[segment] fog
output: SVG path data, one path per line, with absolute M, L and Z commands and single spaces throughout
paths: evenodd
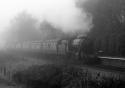
M 35 39 L 38 40 L 42 39 L 43 36 L 42 35 L 40 32 L 40 26 L 42 22 L 46 21 L 54 28 L 64 33 L 74 33 L 76 32 L 81 33 L 85 33 L 90 31 L 90 30 L 93 26 L 92 19 L 92 15 L 88 12 L 87 12 L 85 8 L 79 8 L 77 5 L 79 0 L 10 0 L 3 0 L 5 1 L 0 1 L 0 30 L 1 38 L 0 38 L 2 43 L 8 41 L 7 39 L 9 39 L 10 41 L 17 36 L 14 36 L 15 35 L 20 35 L 25 38 L 26 36 L 22 36 L 24 35 L 31 35 L 29 37 L 33 36 L 37 35 L 42 38 Z M 36 20 L 34 27 L 35 28 L 30 28 L 28 29 L 32 29 L 25 32 L 25 31 L 21 34 L 21 33 L 22 32 L 18 31 L 20 33 L 14 32 L 16 30 L 27 30 L 28 28 L 24 27 L 26 25 L 22 25 L 23 27 L 19 28 L 20 26 L 16 23 L 18 23 L 16 18 L 18 18 L 21 13 L 25 13 L 24 12 L 30 16 L 31 16 L 31 18 Z M 33 35 L 32 33 L 30 34 L 30 31 L 31 31 L 34 30 L 36 31 L 36 34 Z M 82 0 L 81 3 L 85 3 L 89 0 Z M 29 26 L 33 24 L 28 24 Z M 26 23 L 24 22 L 22 21 L 22 23 Z M 18 36 L 18 37 L 22 37 L 20 36 Z M 27 32 L 29 31 L 29 33 Z M 37 34 L 38 33 L 40 34 Z M 18 38 L 17 39 L 18 41 Z M 16 39 L 15 40 L 16 42 Z

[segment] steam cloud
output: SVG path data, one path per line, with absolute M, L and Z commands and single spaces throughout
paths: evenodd
M 60 28 L 61 29 L 65 32 L 73 32 L 78 31 L 87 32 L 91 29 L 92 25 L 92 16 L 83 9 L 82 10 L 76 6 L 76 2 L 78 1 L 72 0 L 56 0 L 57 2 L 56 1 L 53 5 L 53 3 L 48 6 L 49 8 L 48 7 L 46 11 L 45 9 L 44 15 L 45 19 L 51 23 L 56 27 Z M 54 0 L 50 0 L 52 1 Z
M 92 27 L 92 15 L 85 10 L 84 8 L 80 8 L 76 5 L 78 0 L 3 0 L 0 4 L 1 8 L 0 9 L 1 11 L 0 15 L 1 13 L 0 19 L 2 19 L 4 20 L 0 21 L 0 29 L 4 29 L 1 27 L 2 24 L 2 26 L 7 23 L 9 24 L 8 20 L 9 21 L 15 17 L 19 13 L 23 11 L 25 11 L 32 15 L 34 17 L 38 19 L 40 23 L 45 20 L 50 23 L 56 28 L 61 30 L 66 33 L 76 32 L 85 33 L 89 31 Z M 81 0 L 81 3 L 84 3 L 90 1 L 88 0 Z M 7 35 L 6 32 L 5 33 L 1 33 L 5 36 Z M 3 9 L 1 9 L 2 8 L 4 8 L 4 11 L 2 12 Z M 7 2 L 9 3 L 6 3 Z M 11 23 L 10 24 L 11 26 Z
M 39 19 L 41 20 L 39 21 L 46 20 L 52 24 L 53 26 L 62 30 L 65 32 L 74 32 L 78 31 L 87 32 L 91 29 L 92 25 L 92 18 L 91 14 L 87 13 L 83 8 L 81 9 L 76 6 L 77 0 L 39 0 L 41 1 L 33 0 L 35 1 L 31 0 L 33 1 L 29 1 L 29 3 L 35 3 L 31 6 L 26 6 L 29 7 L 33 7 L 31 8 L 27 8 L 27 11 L 38 18 Z M 82 0 L 82 3 L 86 2 L 88 0 Z M 28 5 L 28 1 L 27 4 L 25 5 Z M 36 5 L 38 6 L 35 6 Z

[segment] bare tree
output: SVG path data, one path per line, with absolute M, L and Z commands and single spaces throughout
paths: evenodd
M 43 21 L 40 25 L 40 31 L 41 29 L 43 39 L 55 39 L 65 37 L 64 35 L 65 35 L 61 30 L 55 27 L 50 23 L 45 20 L 46 21 Z
M 37 20 L 36 19 L 31 16 L 33 15 L 31 15 L 26 12 L 22 12 L 16 16 L 11 22 L 11 23 L 8 34 L 9 36 L 9 40 L 11 41 L 15 40 L 14 41 L 20 42 L 29 41 L 33 41 L 41 39 L 40 37 L 40 33 L 39 32 L 36 28 Z

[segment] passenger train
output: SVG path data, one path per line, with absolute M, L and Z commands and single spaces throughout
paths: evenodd
M 57 39 L 46 40 L 40 41 L 34 41 L 30 42 L 16 43 L 11 45 L 9 44 L 8 48 L 22 50 L 37 51 L 44 53 L 51 54 L 63 55 L 70 56 L 78 56 L 78 60 L 79 58 L 83 58 L 83 56 L 87 56 L 87 54 L 90 54 L 85 52 L 89 52 L 86 50 L 93 51 L 89 49 L 91 48 L 89 47 L 92 47 L 92 45 L 90 46 L 88 46 L 90 42 L 86 41 L 89 40 L 87 37 L 83 36 L 78 36 L 74 38 Z M 85 53 L 86 55 L 84 55 Z
M 29 42 L 17 43 L 10 45 L 12 44 L 7 45 L 8 47 L 8 49 L 14 49 L 26 51 L 40 52 L 44 54 L 49 54 L 53 55 L 52 54 L 60 56 L 67 56 L 68 58 L 81 60 L 86 64 L 100 64 L 111 65 L 119 67 L 125 67 L 124 62 L 125 64 L 125 60 L 123 59 L 115 59 L 110 56 L 102 56 L 103 51 L 99 50 L 98 51 L 96 50 L 95 41 L 93 41 L 89 38 L 85 36 L 78 36 L 74 38 L 56 39 L 47 40 L 39 41 L 35 41 Z

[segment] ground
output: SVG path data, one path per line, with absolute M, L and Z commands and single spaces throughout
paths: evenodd
M 0 51 L 0 78 L 2 81 L 0 83 L 0 88 L 17 88 L 17 87 L 9 85 L 8 84 L 7 80 L 11 80 L 11 73 L 14 73 L 16 71 L 25 69 L 29 67 L 29 66 L 36 65 L 52 64 L 70 64 L 77 63 L 75 59 L 73 60 L 70 59 L 62 55 L 56 56 L 58 55 L 49 55 L 51 54 L 47 55 L 36 52 L 38 53 L 35 52 L 33 52 L 27 53 L 29 52 L 9 51 Z M 5 81 L 2 80 L 4 79 Z
M 44 54 L 40 52 L 28 52 L 22 51 L 24 52 L 20 51 L 9 51 L 5 50 L 7 51 L 0 51 L 0 88 L 21 88 L 21 87 L 16 85 L 16 86 L 12 83 L 11 82 L 11 77 L 13 72 L 14 74 L 14 72 L 23 70 L 33 65 L 41 65 L 50 64 L 63 65 L 67 64 L 65 65 L 72 65 L 81 66 L 86 69 L 86 68 L 85 64 L 83 67 L 83 62 L 76 59 L 74 57 L 72 58 L 67 57 L 63 55 L 57 55 L 59 56 L 52 54 Z M 110 72 L 107 74 L 107 72 L 105 73 L 105 70 L 103 69 L 97 69 L 96 66 L 91 66 L 92 68 L 87 67 L 90 71 L 91 69 L 92 74 L 95 75 L 101 72 L 105 74 L 102 74 L 102 75 L 106 74 L 108 75 L 110 76 L 109 74 L 113 75 Z M 96 71 L 95 69 L 96 67 Z M 110 68 L 109 70 L 111 70 Z

